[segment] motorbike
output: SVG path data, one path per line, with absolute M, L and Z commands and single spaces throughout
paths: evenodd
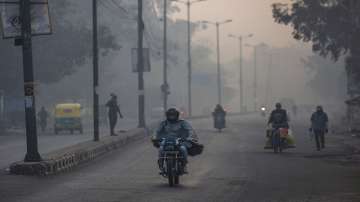
M 184 141 L 180 138 L 163 138 L 161 144 L 163 147 L 164 151 L 163 158 L 162 156 L 159 160 L 159 166 L 163 166 L 160 168 L 164 171 L 160 174 L 164 177 L 168 179 L 169 186 L 171 187 L 180 183 L 180 176 L 184 175 L 185 174 L 184 169 L 185 166 L 184 159 L 181 153 L 180 149 L 181 143 Z
M 274 129 L 272 136 L 272 142 L 274 153 L 282 153 L 283 150 L 287 148 L 289 147 L 287 147 L 288 131 L 289 133 L 288 129 L 284 128 Z
M 214 128 L 218 130 L 220 133 L 225 127 L 226 129 L 226 121 L 225 116 L 227 116 L 223 113 L 213 113 L 214 121 Z

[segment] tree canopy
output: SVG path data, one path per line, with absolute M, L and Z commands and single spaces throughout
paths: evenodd
M 337 60 L 343 55 L 347 56 L 346 61 L 346 68 L 348 76 L 348 87 L 350 95 L 360 94 L 360 88 L 359 84 L 360 78 L 360 69 L 358 68 L 360 63 L 360 40 L 358 36 L 360 35 L 360 14 L 359 10 L 360 6 L 360 2 L 356 0 L 292 0 L 292 3 L 279 3 L 273 4 L 273 17 L 277 23 L 288 25 L 294 27 L 293 36 L 296 40 L 300 40 L 306 42 L 311 42 L 313 51 L 325 57 L 330 56 L 333 60 Z
M 71 74 L 76 71 L 76 66 L 80 66 L 84 64 L 88 58 L 92 55 L 91 48 L 92 30 L 83 19 L 71 20 L 63 17 L 74 11 L 74 7 L 71 2 L 67 0 L 59 1 L 49 1 L 51 11 L 54 34 L 47 36 L 33 37 L 34 67 L 35 74 L 37 82 L 46 83 L 50 83 L 58 81 L 65 76 Z M 22 78 L 21 48 L 13 46 L 13 40 L 0 40 L 0 88 L 4 90 L 9 94 L 15 94 L 21 92 L 22 86 Z M 105 54 L 112 50 L 119 50 L 120 48 L 116 41 L 116 37 L 112 34 L 109 28 L 105 26 L 99 26 L 99 36 L 101 52 Z

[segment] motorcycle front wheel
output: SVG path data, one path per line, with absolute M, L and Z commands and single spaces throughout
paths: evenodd
M 167 167 L 168 181 L 170 187 L 174 186 L 175 182 L 175 179 L 173 171 L 173 165 L 172 160 L 168 159 L 167 163 Z
M 179 185 L 180 181 L 180 179 L 178 175 L 177 174 L 174 178 L 174 183 L 175 185 Z
M 279 151 L 279 147 L 281 147 L 280 145 L 279 134 L 275 133 L 274 135 L 273 133 L 273 145 L 274 153 L 278 153 Z M 280 149 L 281 151 L 281 148 Z

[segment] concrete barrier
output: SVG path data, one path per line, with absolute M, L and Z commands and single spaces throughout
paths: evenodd
M 17 175 L 34 175 L 43 176 L 52 175 L 68 171 L 80 164 L 90 161 L 96 158 L 121 147 L 126 144 L 139 140 L 147 136 L 147 131 L 144 129 L 136 129 L 123 134 L 119 136 L 111 136 L 103 137 L 99 142 L 89 141 L 81 143 L 71 146 L 49 153 L 44 156 L 44 160 L 40 162 L 17 162 L 10 165 L 10 173 Z

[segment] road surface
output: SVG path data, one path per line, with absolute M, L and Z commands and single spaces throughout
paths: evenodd
M 279 156 L 263 149 L 264 139 L 264 120 L 251 118 L 232 118 L 227 129 L 220 134 L 210 129 L 211 120 L 197 120 L 192 123 L 197 130 L 201 141 L 206 147 L 204 154 L 190 160 L 189 175 L 181 178 L 181 186 L 172 188 L 168 187 L 166 179 L 159 176 L 156 164 L 157 151 L 147 139 L 128 145 L 121 149 L 80 167 L 68 173 L 49 177 L 35 177 L 13 176 L 4 174 L 0 174 L 0 201 L 9 202 L 93 202 L 156 201 L 173 201 L 182 202 L 189 201 L 220 202 L 225 201 L 236 202 L 360 202 L 360 168 L 355 166 L 347 166 L 321 158 L 309 158 L 312 157 L 321 156 L 310 143 L 301 124 L 294 125 L 298 143 L 296 150 L 289 150 Z M 329 142 L 327 150 L 337 149 L 336 143 Z

